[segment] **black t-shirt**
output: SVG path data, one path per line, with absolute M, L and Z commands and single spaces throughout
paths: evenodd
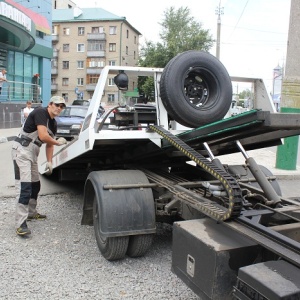
M 37 130 L 37 126 L 40 125 L 46 126 L 48 131 L 50 135 L 55 135 L 57 131 L 57 125 L 56 120 L 51 118 L 46 107 L 38 107 L 33 110 L 28 116 L 24 125 L 23 130 L 27 133 L 31 133 Z

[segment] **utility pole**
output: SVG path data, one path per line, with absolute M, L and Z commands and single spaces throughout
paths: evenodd
M 217 39 L 216 52 L 216 56 L 219 60 L 220 58 L 220 44 L 221 26 L 221 15 L 225 14 L 224 13 L 224 7 L 221 7 L 221 0 L 220 0 L 219 5 L 216 9 L 215 12 L 216 15 L 218 15 L 217 22 Z
M 300 38 L 298 33 L 298 29 L 300 25 L 300 21 L 299 17 L 300 13 L 300 4 L 299 0 L 291 0 L 290 15 L 288 38 L 287 52 L 285 73 L 282 84 L 281 103 L 280 111 L 283 113 L 296 113 L 300 114 L 300 62 L 299 58 L 300 50 Z M 298 149 L 299 136 L 284 138 L 284 144 L 277 147 L 276 168 L 288 170 L 296 170 Z

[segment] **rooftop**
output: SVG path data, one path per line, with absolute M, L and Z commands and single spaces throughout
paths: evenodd
M 140 35 L 142 34 L 136 29 L 128 22 L 124 16 L 121 17 L 116 15 L 101 8 L 96 7 L 90 8 L 80 8 L 77 7 L 69 9 L 56 9 L 52 10 L 52 23 L 74 22 L 78 22 L 99 21 L 123 21 Z
M 52 11 L 52 21 L 55 22 L 63 22 L 65 21 L 70 22 L 75 21 L 73 22 L 84 21 L 89 21 L 110 20 L 123 20 L 127 18 L 123 17 L 120 17 L 105 10 L 101 8 L 72 8 L 70 9 L 56 9 Z

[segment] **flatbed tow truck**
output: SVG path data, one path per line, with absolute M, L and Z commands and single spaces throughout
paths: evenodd
M 283 138 L 300 134 L 300 117 L 296 114 L 276 113 L 261 79 L 230 77 L 221 62 L 211 55 L 200 51 L 188 51 L 175 56 L 164 69 L 121 66 L 112 66 L 103 68 L 79 136 L 55 154 L 53 159 L 54 175 L 61 181 L 85 180 L 82 225 L 94 225 L 95 235 L 100 252 L 108 260 L 122 259 L 127 255 L 131 257 L 143 256 L 150 248 L 156 229 L 156 222 L 167 222 L 173 224 L 172 271 L 202 299 L 300 299 L 300 199 L 290 199 L 283 196 L 276 178 L 266 167 L 258 165 L 253 157 L 249 157 L 247 151 L 281 144 Z M 155 105 L 116 106 L 106 112 L 100 120 L 96 120 L 97 109 L 100 104 L 108 78 L 113 78 L 121 93 L 139 76 L 153 76 L 155 88 Z M 252 83 L 254 95 L 252 109 L 244 113 L 223 119 L 231 105 L 232 93 L 232 81 L 247 81 Z M 226 165 L 221 162 L 221 155 L 242 152 L 246 163 L 242 165 Z M 40 164 L 40 174 L 45 173 L 45 164 Z M 110 127 L 106 124 L 110 116 Z

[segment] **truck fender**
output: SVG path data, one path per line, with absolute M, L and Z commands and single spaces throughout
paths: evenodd
M 119 186 L 121 185 L 126 186 L 139 184 L 149 184 L 148 178 L 142 171 L 136 170 L 109 170 L 107 171 L 94 171 L 89 174 L 85 183 L 84 194 L 84 204 L 82 222 L 83 225 L 92 225 L 94 217 L 93 214 L 93 206 L 95 212 L 95 205 L 97 205 L 97 210 L 99 223 L 93 225 L 100 227 L 100 234 L 104 237 L 111 237 L 140 234 L 155 233 L 156 229 L 155 224 L 155 208 L 152 190 L 151 188 L 139 188 L 135 187 L 131 188 L 114 188 L 106 189 L 105 186 Z

